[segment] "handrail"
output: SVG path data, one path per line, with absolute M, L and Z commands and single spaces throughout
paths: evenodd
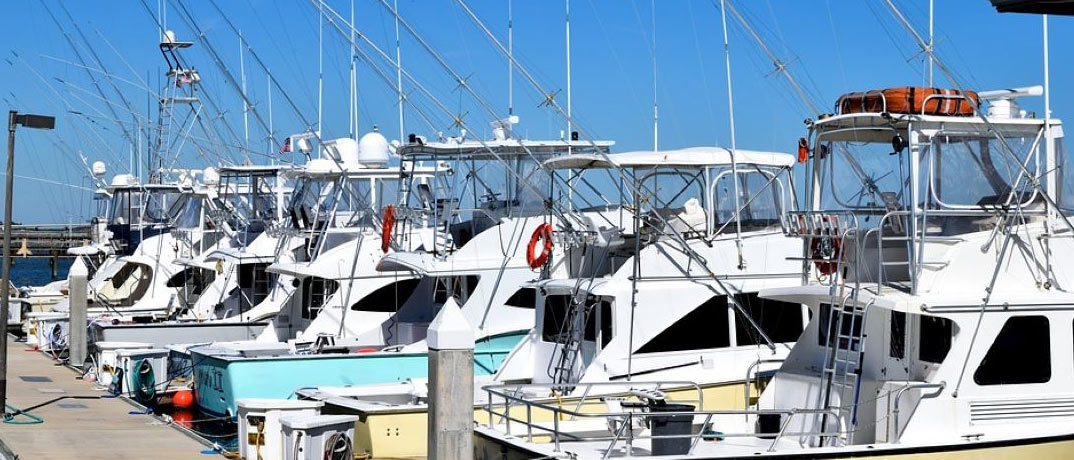
M 920 399 L 929 399 L 938 397 L 942 393 L 946 386 L 946 382 L 942 381 L 939 383 L 913 383 L 905 385 L 896 391 L 896 395 L 894 399 L 893 419 L 894 425 L 894 437 L 893 444 L 899 444 L 901 435 L 899 424 L 899 418 L 900 414 L 899 403 L 902 396 L 907 390 L 916 389 L 921 389 L 936 388 L 935 392 L 922 395 Z
M 751 380 L 751 375 L 756 367 L 762 364 L 773 363 L 780 363 L 784 362 L 786 358 L 760 358 L 755 361 L 748 367 L 744 383 L 745 387 L 744 396 L 744 408 L 749 408 L 749 403 L 751 395 L 751 388 L 750 384 L 755 380 L 760 380 L 755 378 Z M 748 414 L 746 418 L 748 422 Z
M 493 427 L 493 420 L 497 417 L 506 422 L 506 434 L 511 435 L 509 423 L 513 421 L 526 424 L 527 442 L 533 442 L 533 430 L 548 432 L 552 437 L 555 452 L 560 452 L 561 436 L 578 441 L 612 441 L 606 452 L 605 459 L 626 432 L 628 447 L 635 438 L 630 430 L 635 416 L 643 418 L 681 416 L 705 416 L 704 428 L 715 415 L 778 415 L 787 417 L 767 451 L 773 451 L 781 438 L 789 434 L 805 434 L 829 436 L 845 432 L 845 423 L 834 408 L 818 409 L 748 409 L 642 412 L 627 411 L 598 413 L 585 413 L 577 409 L 566 409 L 560 406 L 529 400 L 511 393 L 527 388 L 549 388 L 566 386 L 562 384 L 496 384 L 481 387 L 489 395 L 485 408 L 489 415 L 489 427 Z M 573 418 L 591 418 L 618 419 L 619 424 L 609 436 L 584 437 L 560 431 L 560 420 L 566 416 Z M 818 414 L 833 415 L 838 424 L 837 433 L 814 433 L 786 433 L 790 419 L 799 415 L 813 415 Z M 573 386 L 617 386 L 654 385 L 658 387 L 691 385 L 701 394 L 700 386 L 693 382 L 682 381 L 678 382 L 666 381 L 662 382 L 613 382 L 594 382 L 586 384 L 573 384 Z M 668 439 L 691 438 L 691 452 L 706 432 L 702 428 L 697 434 L 645 436 L 649 439 Z M 552 413 L 552 428 L 534 423 L 532 417 L 533 408 L 542 409 Z M 526 420 L 511 416 L 510 409 L 519 404 L 526 406 Z M 754 437 L 764 433 L 724 433 L 722 437 Z M 494 395 L 503 400 L 503 412 L 497 412 L 494 408 Z M 675 400 L 679 402 L 693 402 L 688 400 Z

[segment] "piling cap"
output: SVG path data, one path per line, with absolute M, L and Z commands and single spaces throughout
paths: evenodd
M 430 349 L 443 350 L 453 349 L 457 350 L 474 349 L 474 333 L 469 323 L 458 306 L 453 297 L 449 297 L 429 326 L 427 338 L 427 344 Z
M 80 276 L 84 278 L 88 277 L 88 270 L 83 261 L 81 257 L 76 257 L 73 262 L 69 270 L 69 277 L 75 277 Z

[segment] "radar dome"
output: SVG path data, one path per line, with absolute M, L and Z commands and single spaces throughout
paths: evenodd
M 390 154 L 390 148 L 387 140 L 375 127 L 373 131 L 362 136 L 358 142 L 358 159 L 365 167 L 383 167 L 388 163 Z
M 92 165 L 91 170 L 94 177 L 101 178 L 106 174 L 107 170 L 106 164 L 102 161 L 95 161 Z
M 352 139 L 348 137 L 336 139 L 326 143 L 325 154 L 327 158 L 336 160 L 345 165 L 357 165 L 360 157 L 359 150 L 359 145 Z
M 214 187 L 220 184 L 220 175 L 216 168 L 210 166 L 204 169 L 203 174 L 203 184 L 207 186 Z
M 136 185 L 137 181 L 132 174 L 118 174 L 112 178 L 111 185 L 114 186 L 125 186 Z

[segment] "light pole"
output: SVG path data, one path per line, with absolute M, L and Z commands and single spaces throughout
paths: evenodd
M 3 239 L 2 288 L 4 292 L 0 296 L 0 331 L 3 335 L 3 340 L 0 340 L 0 408 L 6 416 L 7 376 L 7 333 L 9 313 L 9 295 L 8 288 L 10 280 L 11 250 L 10 252 L 12 208 L 15 133 L 17 125 L 21 125 L 28 128 L 43 129 L 53 129 L 55 125 L 55 117 L 48 116 L 25 114 L 19 115 L 16 110 L 9 111 L 8 136 L 8 151 L 6 173 Z

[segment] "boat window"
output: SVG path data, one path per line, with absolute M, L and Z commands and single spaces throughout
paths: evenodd
M 442 304 L 446 301 L 449 291 L 459 306 L 464 305 L 475 290 L 480 279 L 480 276 L 474 275 L 466 275 L 468 276 L 445 277 L 438 278 L 436 282 L 434 294 L 434 302 L 437 304 Z
M 905 342 L 906 312 L 890 311 L 889 333 L 890 337 L 889 342 L 889 356 L 898 359 L 903 359 L 905 356 Z
M 951 348 L 953 333 L 953 322 L 946 318 L 924 315 L 920 317 L 920 327 L 918 353 L 918 358 L 923 361 L 939 364 L 943 362 Z
M 779 217 L 781 213 L 780 192 L 781 183 L 775 177 L 776 172 L 743 166 L 739 170 L 739 204 L 742 208 L 740 219 L 742 227 L 757 229 L 780 224 Z M 734 189 L 735 185 L 729 170 L 720 175 L 716 180 L 713 189 L 714 215 L 713 223 L 717 228 L 733 219 L 736 208 Z
M 861 315 L 856 317 L 850 314 L 852 309 L 852 305 L 848 305 L 843 308 L 847 315 L 840 324 L 840 317 L 832 318 L 832 309 L 830 304 L 822 303 L 820 306 L 820 314 L 818 318 L 818 345 L 825 347 L 829 346 L 829 337 L 838 327 L 844 337 L 840 340 L 840 347 L 846 348 L 849 340 L 848 337 L 858 337 L 861 335 L 862 323 Z
M 1045 316 L 1016 316 L 1008 319 L 994 341 L 974 374 L 974 381 L 979 385 L 992 385 L 1038 383 L 1049 382 L 1051 375 L 1049 323 Z
M 608 344 L 612 337 L 612 321 L 611 302 L 606 300 L 599 301 L 599 311 L 591 306 L 587 309 L 587 313 L 584 336 L 584 340 L 596 342 L 598 333 L 596 326 L 599 320 L 600 327 L 599 334 L 602 348 Z
M 936 135 L 929 147 L 938 160 L 933 162 L 936 171 L 933 175 L 933 194 L 940 202 L 950 206 L 967 205 L 982 206 L 1003 204 L 1008 199 L 1014 177 L 1021 169 L 1020 163 L 1025 162 L 1026 155 L 1035 155 L 1037 151 L 1032 149 L 1037 136 L 1017 137 L 1005 137 L 1004 141 L 1013 151 L 1018 158 L 1014 159 L 1006 153 L 999 140 L 988 134 L 986 138 L 976 134 L 971 136 Z M 1039 163 L 1030 159 L 1025 165 L 1034 175 L 1038 174 Z M 1023 202 L 1031 196 L 1027 193 L 1022 198 Z
M 637 353 L 650 353 L 674 351 L 700 350 L 730 346 L 727 304 L 726 296 L 715 296 L 681 318 L 638 349 Z
M 570 294 L 545 295 L 544 302 L 542 329 L 542 340 L 547 342 L 560 343 L 565 343 L 569 333 L 568 315 L 572 297 Z M 612 322 L 611 303 L 605 299 L 598 302 L 597 297 L 587 296 L 585 300 L 586 304 L 584 310 L 586 314 L 583 339 L 589 341 L 596 341 L 598 332 L 596 327 L 598 320 L 600 325 L 600 334 L 602 346 L 606 345 L 612 339 Z M 599 304 L 599 311 L 594 306 Z
M 349 308 L 353 311 L 379 312 L 386 313 L 393 313 L 398 311 L 400 305 L 408 299 L 420 283 L 420 279 L 415 278 L 411 278 L 388 284 L 377 289 L 356 302 Z
M 535 308 L 536 298 L 536 288 L 528 287 L 524 287 L 517 290 L 505 303 L 505 305 L 514 307 L 531 309 Z
M 644 193 L 648 194 L 647 201 L 649 205 L 645 212 L 650 213 L 650 223 L 663 231 L 665 223 L 678 232 L 688 236 L 705 232 L 708 219 L 705 211 L 706 199 L 703 170 L 659 170 L 648 173 L 643 179 Z
M 302 280 L 302 286 L 305 299 L 303 303 L 302 318 L 311 320 L 316 318 L 323 307 L 328 297 L 335 293 L 339 286 L 337 281 L 314 277 L 308 277 Z
M 247 263 L 238 265 L 238 284 L 241 289 L 240 302 L 240 311 L 244 311 L 249 308 L 257 305 L 267 297 L 270 291 L 276 275 L 272 273 L 267 272 L 268 263 Z
M 798 338 L 802 331 L 801 305 L 761 298 L 755 293 L 735 295 L 735 299 L 749 314 L 771 340 L 776 343 L 795 342 Z M 736 307 L 736 335 L 737 345 L 755 345 L 765 343 L 763 339 Z

